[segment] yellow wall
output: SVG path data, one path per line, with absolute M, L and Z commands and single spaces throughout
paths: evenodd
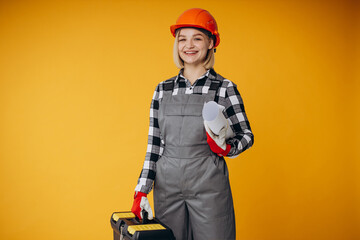
M 228 159 L 236 212 L 238 239 L 247 240 L 329 240 L 360 239 L 360 191 L 359 164 L 360 152 L 356 148 L 359 142 L 360 62 L 360 31 L 359 4 L 355 1 L 264 1 L 111 1 L 0 1 L 0 239 L 14 240 L 21 239 L 112 239 L 109 219 L 112 212 L 131 209 L 133 191 L 145 157 L 150 100 L 157 83 L 176 74 L 177 70 L 172 61 L 173 38 L 168 30 L 179 14 L 187 8 L 200 7 L 208 9 L 217 19 L 222 41 L 216 54 L 215 70 L 236 83 L 242 95 L 255 138 L 255 146 L 236 159 Z

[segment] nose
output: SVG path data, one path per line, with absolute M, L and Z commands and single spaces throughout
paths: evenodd
M 194 46 L 193 41 L 194 40 L 190 39 L 186 41 L 186 47 L 189 48 L 193 48 Z

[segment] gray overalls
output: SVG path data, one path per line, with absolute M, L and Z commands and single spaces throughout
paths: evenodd
M 206 140 L 206 134 L 202 117 L 202 110 L 204 103 L 213 100 L 223 78 L 219 75 L 210 87 L 208 94 L 184 94 L 172 95 L 174 79 L 166 80 L 163 98 L 160 104 L 158 120 L 162 138 L 165 144 L 164 151 L 161 157 L 156 164 L 156 176 L 154 186 L 154 203 L 156 217 L 172 229 L 177 240 L 193 239 L 198 240 L 220 240 L 235 239 L 235 221 L 232 196 L 228 176 L 228 170 L 224 158 L 218 156 L 210 150 Z

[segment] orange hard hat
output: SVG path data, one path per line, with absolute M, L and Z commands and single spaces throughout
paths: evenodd
M 177 20 L 175 25 L 172 25 L 170 28 L 171 32 L 175 37 L 175 33 L 177 29 L 185 27 L 193 27 L 203 29 L 209 31 L 214 37 L 215 35 L 215 43 L 214 47 L 217 47 L 219 45 L 220 41 L 217 24 L 213 16 L 207 11 L 203 9 L 197 8 L 193 8 L 185 11 L 185 12 L 181 14 Z

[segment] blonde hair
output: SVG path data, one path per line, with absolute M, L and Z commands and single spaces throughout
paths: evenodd
M 178 46 L 180 29 L 176 31 L 176 33 L 175 40 L 173 50 L 173 59 L 176 66 L 180 69 L 184 68 L 184 63 L 182 59 L 180 58 L 178 50 Z M 215 61 L 214 48 L 210 49 L 209 48 L 203 67 L 204 65 L 205 69 L 209 69 L 213 68 Z

